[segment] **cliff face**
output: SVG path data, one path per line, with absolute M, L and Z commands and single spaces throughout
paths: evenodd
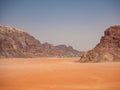
M 37 53 L 39 56 L 42 50 L 41 47 L 41 43 L 32 36 L 25 32 L 23 32 L 19 30 L 18 30 L 15 28 L 7 26 L 0 26 L 0 57 L 30 57 L 37 56 Z
M 1 59 L 2 57 L 4 58 L 9 57 L 13 58 L 11 57 L 34 57 L 49 56 L 54 56 L 52 57 L 57 56 L 67 56 L 67 55 L 72 57 L 72 56 L 79 56 L 82 54 L 78 51 L 73 49 L 73 51 L 71 49 L 70 53 L 64 51 L 64 49 L 60 48 L 59 49 L 54 46 L 50 44 L 42 44 L 32 36 L 25 32 L 23 32 L 15 28 L 8 26 L 0 26 L 0 55 Z M 77 55 L 76 54 L 76 53 L 77 51 Z M 76 51 L 75 53 L 74 51 L 75 51 Z
M 101 38 L 100 43 L 97 44 L 95 48 L 83 54 L 80 59 L 79 62 L 107 62 L 116 61 L 120 61 L 120 26 L 111 26 L 111 27 L 106 30 L 105 29 L 104 36 Z

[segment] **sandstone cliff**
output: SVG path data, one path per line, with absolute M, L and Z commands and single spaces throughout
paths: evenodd
M 116 61 L 120 61 L 120 26 L 111 26 L 111 27 L 106 30 L 105 29 L 104 36 L 101 38 L 100 43 L 97 44 L 95 48 L 83 54 L 80 59 L 79 62 L 109 62 Z
M 42 44 L 36 39 L 32 36 L 27 33 L 17 29 L 13 27 L 7 26 L 0 26 L 0 58 L 4 58 L 8 57 L 9 58 L 18 57 L 16 58 L 21 57 L 38 57 L 45 56 L 43 57 L 49 56 L 47 57 L 52 56 L 52 57 L 57 56 L 59 57 L 63 56 L 67 57 L 80 56 L 81 54 L 82 53 L 78 51 L 73 49 L 70 50 L 66 49 L 59 48 L 56 46 L 54 46 L 50 44 L 44 43 L 46 44 Z M 66 47 L 64 48 L 68 48 L 70 47 Z
M 27 57 L 40 56 L 41 52 L 42 54 L 41 43 L 32 36 L 25 32 L 23 32 L 15 28 L 8 26 L 0 26 L 0 57 Z

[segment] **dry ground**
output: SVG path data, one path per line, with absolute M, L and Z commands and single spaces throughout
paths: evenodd
M 15 59 L 0 59 L 0 90 L 120 90 L 120 63 L 76 63 L 73 61 L 79 60 L 79 58 L 32 58 L 26 59 L 28 58 L 22 59 L 17 59 L 13 58 Z

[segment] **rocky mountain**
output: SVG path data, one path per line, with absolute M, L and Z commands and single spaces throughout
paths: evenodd
M 100 43 L 97 44 L 95 48 L 83 54 L 80 59 L 79 62 L 107 62 L 120 61 L 120 26 L 113 26 L 109 27 L 106 31 L 105 29 L 104 35 L 105 36 L 101 37 Z
M 54 46 L 50 44 L 46 43 L 42 44 L 36 39 L 32 36 L 27 33 L 17 29 L 13 27 L 7 26 L 2 26 L 1 24 L 0 29 L 0 58 L 4 58 L 8 57 L 10 58 L 15 57 L 19 58 L 17 57 L 39 57 L 46 56 L 44 57 L 49 56 L 47 57 L 52 56 L 60 57 L 64 56 L 66 57 L 70 56 L 68 57 L 80 56 L 81 54 L 82 53 L 78 51 L 73 49 L 72 47 L 68 47 L 64 45 L 64 47 L 60 46 Z
M 25 32 L 23 32 L 15 28 L 7 26 L 0 26 L 0 57 L 27 57 L 40 56 L 42 52 L 42 47 L 41 49 L 42 44 L 32 36 Z
M 76 57 L 81 56 L 82 52 L 80 52 L 76 50 L 74 50 L 71 46 L 61 45 L 54 46 L 51 44 L 46 43 L 42 44 L 45 52 L 46 54 L 44 55 L 49 56 L 63 57 Z

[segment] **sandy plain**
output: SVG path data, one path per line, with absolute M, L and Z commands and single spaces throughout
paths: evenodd
M 120 64 L 119 62 L 111 63 L 76 63 L 75 61 L 79 60 L 79 58 L 27 58 L 23 59 L 23 58 L 20 59 L 16 58 L 12 59 L 8 58 L 10 59 L 0 59 L 0 90 L 120 90 Z

